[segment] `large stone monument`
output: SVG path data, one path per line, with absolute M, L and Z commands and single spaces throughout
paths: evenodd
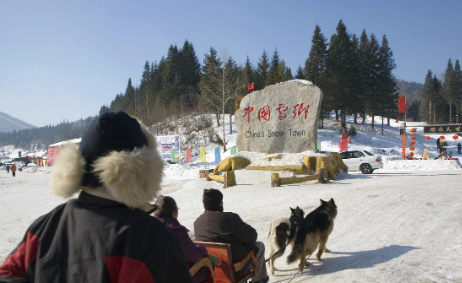
M 322 94 L 321 90 L 310 82 L 305 80 L 292 80 L 282 83 L 269 86 L 262 90 L 250 93 L 241 100 L 240 107 L 235 114 L 235 121 L 239 132 L 236 143 L 239 151 L 245 151 L 271 153 L 295 153 L 310 150 L 315 151 L 316 149 L 318 122 L 322 99 Z

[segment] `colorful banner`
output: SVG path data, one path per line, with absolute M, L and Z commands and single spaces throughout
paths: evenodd
M 171 150 L 171 154 L 170 159 L 172 163 L 177 163 L 178 161 L 177 157 L 175 156 L 177 155 L 176 148 L 174 148 Z
M 230 154 L 231 155 L 237 154 L 236 153 L 236 146 L 232 146 L 234 147 L 231 147 Z
M 181 154 L 180 149 L 180 135 L 171 135 L 167 136 L 158 136 L 156 137 L 157 143 L 157 150 L 161 156 L 163 160 L 170 160 L 174 162 L 172 159 L 172 150 L 174 149 L 176 150 L 176 154 L 180 155 Z
M 191 148 L 188 148 L 186 151 L 185 158 L 187 163 L 188 162 L 192 162 Z
M 215 162 L 219 163 L 221 161 L 220 148 L 218 145 L 215 149 Z
M 206 162 L 206 156 L 205 147 L 202 147 L 200 150 L 200 156 L 201 162 Z
M 319 153 L 321 150 L 321 140 L 318 139 L 317 142 L 317 147 L 316 148 Z

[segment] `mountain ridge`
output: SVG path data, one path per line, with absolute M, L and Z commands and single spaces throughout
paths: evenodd
M 0 132 L 5 132 L 5 133 L 14 131 L 15 130 L 20 130 L 24 129 L 37 128 L 36 126 L 32 125 L 21 120 L 13 117 L 5 113 L 0 111 Z

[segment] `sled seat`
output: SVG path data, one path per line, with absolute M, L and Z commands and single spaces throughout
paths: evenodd
M 234 262 L 232 260 L 231 244 L 226 243 L 210 242 L 203 241 L 193 240 L 195 244 L 203 245 L 207 250 L 209 254 L 216 256 L 219 260 L 219 264 L 215 267 L 214 271 L 215 275 L 215 279 L 217 283 L 241 283 L 246 282 L 251 279 L 255 277 L 257 273 L 257 267 L 256 252 L 252 250 L 252 251 L 238 260 Z M 244 274 L 236 278 L 234 273 L 244 268 L 248 262 L 250 262 L 251 268 Z
M 211 260 L 209 256 L 204 256 L 203 258 L 191 266 L 189 270 L 191 277 L 192 277 L 203 267 L 207 267 L 209 272 L 209 277 L 207 281 L 201 282 L 204 283 L 216 283 L 215 279 L 215 275 L 213 270 L 213 266 Z

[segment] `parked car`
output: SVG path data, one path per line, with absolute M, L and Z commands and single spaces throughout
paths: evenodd
M 368 151 L 364 150 L 354 150 L 350 151 L 345 151 L 340 153 L 341 156 L 345 165 L 348 166 L 349 170 L 353 171 L 360 170 L 364 174 L 371 174 L 375 169 L 379 169 L 383 168 L 382 156 L 373 154 Z

